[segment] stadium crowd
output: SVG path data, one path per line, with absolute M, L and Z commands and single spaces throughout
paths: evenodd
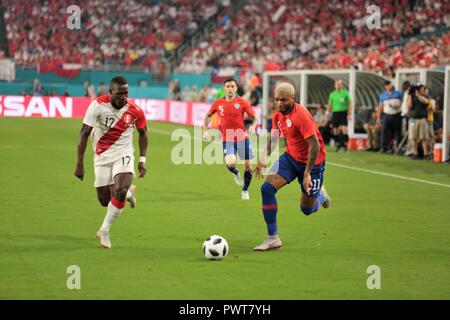
M 391 47 L 388 43 L 397 42 L 418 35 L 435 31 L 439 28 L 450 27 L 450 2 L 427 0 L 420 1 L 392 0 L 380 3 L 381 29 L 368 30 L 366 26 L 367 6 L 374 4 L 363 0 L 332 0 L 328 1 L 286 0 L 260 1 L 250 0 L 231 20 L 226 11 L 219 15 L 218 27 L 184 57 L 179 68 L 188 72 L 203 72 L 206 67 L 233 66 L 250 69 L 254 72 L 292 68 L 312 68 L 319 69 L 352 67 L 376 72 L 391 77 L 395 69 L 401 67 L 431 67 L 449 62 L 450 50 L 450 33 Z M 65 27 L 67 17 L 66 8 L 72 4 L 70 0 L 52 1 L 31 0 L 26 2 L 2 0 L 6 25 L 9 53 L 18 65 L 39 64 L 44 67 L 49 64 L 76 63 L 90 67 L 110 64 L 150 66 L 172 52 L 207 20 L 222 8 L 220 2 L 212 0 L 189 1 L 185 0 L 160 1 L 156 0 L 141 1 L 137 0 L 111 1 L 89 0 L 81 9 L 81 29 L 74 32 Z
M 234 18 L 224 25 L 220 23 L 216 31 L 185 56 L 179 69 L 194 72 L 201 72 L 205 67 L 234 66 L 250 68 L 256 72 L 289 68 L 347 68 L 352 66 L 387 74 L 397 67 L 431 66 L 442 63 L 449 56 L 450 36 L 449 32 L 443 37 L 435 37 L 428 41 L 416 42 L 404 47 L 387 48 L 387 43 L 407 39 L 413 36 L 435 31 L 438 27 L 450 27 L 450 3 L 445 1 L 384 1 L 381 5 L 381 29 L 366 30 L 367 7 L 374 3 L 358 0 L 305 1 L 278 0 L 274 1 L 250 1 Z M 420 52 L 413 47 L 420 44 Z
M 359 70 L 366 70 L 371 71 L 389 78 L 394 78 L 396 69 L 401 68 L 431 68 L 450 63 L 450 31 L 441 37 L 436 36 L 423 40 L 411 40 L 402 47 L 396 46 L 392 48 L 388 48 L 385 43 L 374 49 L 360 50 L 352 49 L 344 50 L 328 55 L 324 62 L 317 62 L 309 57 L 300 57 L 289 63 L 287 68 L 298 69 L 308 68 L 315 69 L 342 69 L 355 68 Z
M 212 0 L 191 1 L 187 0 L 155 1 L 124 0 L 116 1 L 89 0 L 80 5 L 81 13 L 81 29 L 73 31 L 66 27 L 67 14 L 66 9 L 74 2 L 70 0 L 50 1 L 30 0 L 26 1 L 2 0 L 7 31 L 8 49 L 17 64 L 79 63 L 90 67 L 108 64 L 130 65 L 135 64 L 149 66 L 171 52 L 198 29 L 203 22 L 211 17 L 219 10 L 219 6 Z M 200 5 L 203 10 L 197 10 Z

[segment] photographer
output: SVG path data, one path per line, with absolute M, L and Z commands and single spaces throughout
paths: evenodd
M 429 153 L 427 139 L 428 141 L 428 126 L 427 122 L 428 108 L 430 101 L 425 95 L 425 85 L 419 85 L 415 87 L 411 87 L 407 98 L 408 100 L 407 105 L 409 109 L 409 139 L 411 140 L 413 151 L 412 159 L 419 159 L 418 152 L 418 144 L 420 141 L 423 149 L 424 159 L 429 158 Z

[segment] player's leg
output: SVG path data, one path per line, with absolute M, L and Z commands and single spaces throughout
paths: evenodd
M 303 183 L 303 173 L 298 177 L 298 181 L 301 186 L 302 191 L 301 202 L 301 211 L 306 215 L 310 215 L 315 212 L 319 210 L 322 205 L 325 209 L 329 207 L 331 203 L 331 199 L 328 194 L 323 183 L 323 179 L 324 163 L 314 166 L 311 172 L 311 177 L 312 187 L 309 194 L 307 194 L 304 188 Z
M 111 248 L 111 243 L 109 237 L 109 232 L 112 224 L 120 215 L 123 211 L 126 202 L 127 194 L 130 188 L 134 174 L 134 156 L 128 156 L 120 159 L 114 162 L 112 168 L 112 174 L 114 178 L 114 183 L 113 194 L 110 202 L 108 203 L 107 210 L 104 220 L 100 229 L 97 233 L 97 237 L 101 242 L 101 246 L 105 248 Z
M 298 172 L 293 164 L 293 159 L 285 152 L 276 163 L 271 167 L 271 172 L 264 183 L 261 187 L 262 203 L 262 210 L 265 222 L 266 222 L 268 236 L 262 243 L 254 248 L 255 251 L 263 251 L 280 248 L 282 245 L 281 241 L 278 236 L 277 219 L 277 202 L 275 194 L 281 188 L 296 178 Z
M 245 168 L 244 175 L 244 180 L 242 190 L 242 199 L 245 200 L 249 200 L 250 198 L 248 189 L 250 185 L 253 175 L 253 171 L 252 167 L 251 160 L 245 160 L 244 163 Z
M 254 251 L 264 251 L 272 249 L 278 249 L 282 247 L 282 243 L 278 235 L 277 220 L 277 202 L 275 194 L 281 188 L 289 182 L 281 176 L 277 174 L 269 175 L 264 183 L 261 188 L 262 200 L 262 210 L 267 229 L 268 236 L 262 243 L 254 248 Z
M 237 147 L 236 143 L 232 142 L 223 142 L 224 155 L 227 169 L 233 174 L 233 177 L 235 182 L 238 186 L 242 186 L 243 184 L 242 178 L 239 173 L 239 171 L 237 168 L 237 160 L 236 156 L 237 152 Z
M 106 207 L 110 201 L 113 193 L 113 188 L 114 182 L 112 174 L 112 164 L 108 164 L 104 165 L 94 165 L 94 169 L 95 177 L 94 186 L 96 187 L 97 197 L 100 204 L 104 207 Z
M 238 154 L 240 159 L 244 159 L 244 164 L 245 168 L 244 175 L 244 181 L 242 189 L 242 199 L 249 200 L 249 194 L 248 189 L 252 179 L 253 174 L 252 169 L 252 160 L 254 157 L 253 151 L 249 139 L 245 139 L 247 140 L 238 143 Z
M 96 188 L 98 200 L 103 207 L 107 207 L 109 202 L 110 202 L 113 192 L 114 185 L 112 184 L 110 185 L 109 185 L 98 187 Z
M 128 201 L 130 205 L 131 208 L 135 208 L 137 200 L 135 196 L 136 185 L 132 184 L 131 185 L 127 192 L 126 197 L 126 201 Z
M 108 207 L 111 201 L 113 194 L 114 182 L 112 170 L 113 166 L 113 163 L 103 165 L 94 165 L 95 176 L 95 180 L 94 185 L 96 187 L 98 199 L 102 206 Z M 103 231 L 99 230 L 96 235 L 96 239 L 100 240 L 101 247 L 106 248 L 110 248 L 111 246 L 108 232 L 104 230 Z

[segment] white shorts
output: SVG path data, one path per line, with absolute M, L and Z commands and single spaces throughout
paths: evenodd
M 94 187 L 100 187 L 114 184 L 114 178 L 117 174 L 122 173 L 132 173 L 134 178 L 135 173 L 134 170 L 134 156 L 126 156 L 122 157 L 115 161 L 107 164 L 98 165 L 94 164 L 95 180 Z

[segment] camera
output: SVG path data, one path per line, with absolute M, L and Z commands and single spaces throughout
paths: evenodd
M 423 85 L 414 85 L 409 88 L 408 94 L 412 96 L 416 96 L 416 92 L 417 92 L 423 87 L 425 86 Z

